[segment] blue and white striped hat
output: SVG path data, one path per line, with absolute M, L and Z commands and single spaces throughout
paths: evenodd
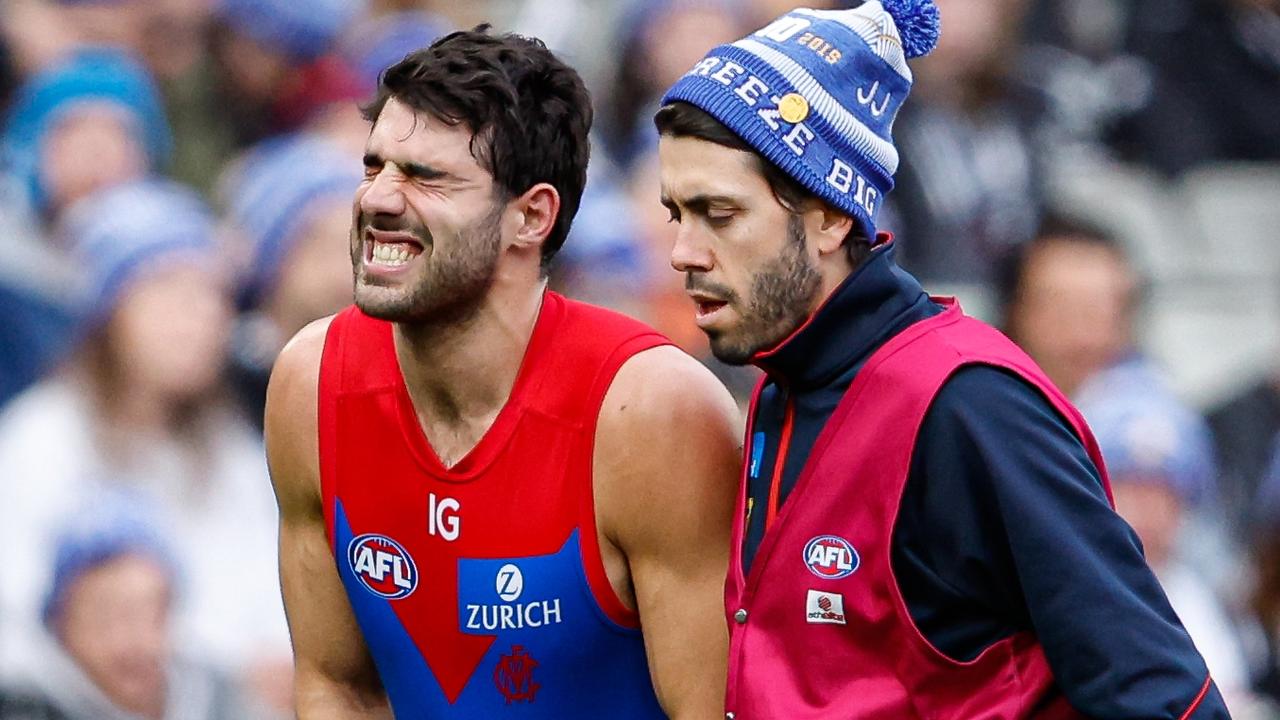
M 894 120 L 910 90 L 913 78 L 906 59 L 926 54 L 935 46 L 939 31 L 939 14 L 932 0 L 869 0 L 853 10 L 793 10 L 746 38 L 715 48 L 665 94 L 662 103 L 687 102 L 712 115 L 775 165 L 826 202 L 855 218 L 870 239 L 875 237 L 876 219 L 884 197 L 891 191 L 900 159 L 890 134 Z
M 169 180 L 151 179 L 127 183 L 100 191 L 78 201 L 67 210 L 60 222 L 59 231 L 71 247 L 76 266 L 82 269 L 84 283 L 80 322 L 84 332 L 99 327 L 109 319 L 127 289 L 151 270 L 185 264 L 217 266 L 214 219 L 203 201 L 191 188 Z

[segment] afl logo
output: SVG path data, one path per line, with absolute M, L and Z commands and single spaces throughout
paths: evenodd
M 859 555 L 848 541 L 838 536 L 824 535 L 812 538 L 806 545 L 803 552 L 805 564 L 812 573 L 820 578 L 831 580 L 839 579 L 849 576 L 858 569 L 860 562 Z
M 386 599 L 401 599 L 411 594 L 416 587 L 418 578 L 415 564 L 406 549 L 391 538 L 378 534 L 363 534 L 352 539 L 348 547 L 347 555 L 350 566 L 354 574 L 371 593 Z

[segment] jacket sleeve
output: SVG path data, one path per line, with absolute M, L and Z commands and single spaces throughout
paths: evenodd
M 1037 634 L 1059 685 L 1075 709 L 1093 718 L 1203 720 L 1230 717 L 1203 661 L 1144 558 L 1137 536 L 1108 504 L 1098 470 L 1068 424 L 1036 389 L 1017 376 L 994 367 L 964 367 L 946 383 L 926 415 L 917 443 L 902 512 L 915 512 L 911 526 L 934 529 L 919 536 L 919 555 L 942 584 L 965 598 L 968 606 L 1007 616 L 1010 628 L 1027 627 Z M 921 599 L 907 598 L 914 617 Z

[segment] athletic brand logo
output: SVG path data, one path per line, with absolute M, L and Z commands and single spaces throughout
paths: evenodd
M 352 539 L 348 546 L 347 556 L 352 571 L 368 591 L 380 597 L 388 599 L 401 599 L 411 594 L 416 587 L 418 577 L 415 564 L 405 548 L 387 536 L 376 534 L 363 534 Z
M 514 645 L 510 655 L 502 655 L 494 671 L 493 678 L 495 685 L 504 697 L 508 706 L 514 702 L 534 702 L 537 691 L 542 687 L 533 679 L 533 673 L 539 664 L 519 645 Z
M 806 607 L 806 618 L 808 623 L 817 624 L 847 624 L 843 606 L 843 596 L 839 594 L 820 591 L 812 589 L 808 591 Z
M 515 564 L 506 564 L 498 571 L 495 583 L 495 587 L 499 596 L 503 601 L 510 602 L 517 600 L 523 592 L 523 574 Z
M 832 535 L 822 535 L 811 539 L 804 548 L 803 556 L 806 565 L 813 574 L 820 578 L 831 580 L 844 578 L 856 571 L 860 563 L 860 558 L 851 544 L 841 537 Z

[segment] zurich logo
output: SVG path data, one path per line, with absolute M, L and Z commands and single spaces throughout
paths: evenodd
M 812 573 L 822 579 L 835 580 L 849 576 L 859 568 L 860 557 L 850 542 L 841 537 L 832 535 L 823 535 L 812 538 L 806 545 L 803 554 L 805 564 Z
M 376 534 L 363 534 L 352 539 L 348 546 L 347 557 L 353 573 L 371 593 L 386 599 L 399 599 L 410 595 L 416 587 L 418 577 L 415 564 L 405 548 L 387 536 Z

